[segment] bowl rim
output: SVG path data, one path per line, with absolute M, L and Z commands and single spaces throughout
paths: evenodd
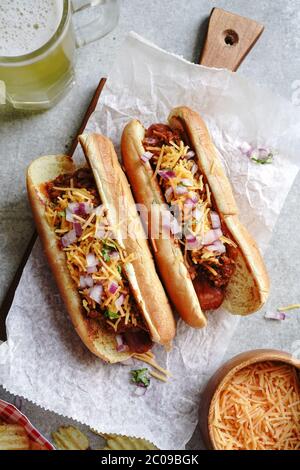
M 211 418 L 213 413 L 216 400 L 223 387 L 234 374 L 240 370 L 250 365 L 261 362 L 273 361 L 274 362 L 282 362 L 290 365 L 300 370 L 300 361 L 290 353 L 281 350 L 269 349 L 257 349 L 243 352 L 233 357 L 224 363 L 213 375 L 207 385 L 208 388 L 211 381 L 218 380 L 210 399 L 207 416 L 207 423 L 208 437 L 214 450 L 220 450 L 216 445 L 212 431 Z

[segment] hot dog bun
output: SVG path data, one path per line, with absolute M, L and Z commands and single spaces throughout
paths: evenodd
M 96 134 L 79 136 L 79 138 L 88 161 L 92 169 L 100 196 L 103 203 L 118 208 L 116 224 L 120 223 L 125 213 L 128 226 L 133 228 L 133 232 L 123 238 L 120 232 L 120 237 L 127 252 L 135 254 L 135 260 L 126 266 L 127 277 L 131 285 L 131 289 L 141 310 L 153 341 L 164 345 L 168 347 L 175 335 L 175 321 L 166 295 L 155 269 L 153 258 L 145 238 L 145 234 L 136 209 L 135 204 L 128 182 L 120 165 L 112 143 L 106 137 Z
M 181 107 L 173 110 L 169 117 L 169 124 L 172 129 L 176 128 L 178 124 L 182 125 L 195 151 L 198 165 L 209 185 L 219 213 L 233 239 L 238 245 L 239 251 L 236 263 L 236 270 L 227 287 L 223 305 L 232 313 L 242 315 L 253 313 L 259 309 L 265 303 L 269 290 L 269 281 L 263 261 L 256 244 L 238 218 L 238 211 L 229 180 L 226 176 L 211 140 L 206 126 L 198 114 L 186 107 Z M 165 240 L 155 240 L 157 251 L 155 256 L 165 286 L 173 303 L 184 320 L 190 325 L 196 327 L 205 326 L 205 319 L 200 307 L 194 285 L 186 269 L 183 277 L 181 273 L 184 265 L 184 260 L 181 250 L 174 245 L 173 238 Z M 122 153 L 127 175 L 131 184 L 134 195 L 137 202 L 145 205 L 149 211 L 153 202 L 165 204 L 165 200 L 156 178 L 153 178 L 153 171 L 149 162 L 143 163 L 140 158 L 145 151 L 142 143 L 146 131 L 139 121 L 133 120 L 125 127 L 122 138 Z
M 45 205 L 47 201 L 47 196 L 43 190 L 43 184 L 54 179 L 61 174 L 74 172 L 76 168 L 71 159 L 63 155 L 42 157 L 36 160 L 28 167 L 27 180 L 28 194 L 37 228 L 44 247 L 46 255 L 69 314 L 76 331 L 89 350 L 105 361 L 112 363 L 123 361 L 133 354 L 129 352 L 117 352 L 115 335 L 111 333 L 97 321 L 87 317 L 83 311 L 81 300 L 67 267 L 64 252 L 59 248 L 55 234 L 48 224 L 45 215 Z M 145 254 L 139 252 L 145 245 L 136 240 L 126 247 L 137 252 L 139 257 L 147 268 L 148 272 L 143 278 L 143 284 L 135 273 L 138 273 L 138 262 L 126 264 L 126 271 L 132 294 L 136 299 L 153 341 L 163 344 L 168 346 L 175 335 L 175 326 L 171 310 L 159 280 L 155 272 L 152 257 L 146 244 Z M 104 204 L 111 203 L 112 192 L 118 190 L 125 194 L 129 191 L 127 182 L 120 167 L 117 163 L 117 158 L 109 140 L 100 136 L 85 136 L 81 139 L 91 158 L 90 164 L 94 170 L 97 187 Z M 97 161 L 102 162 L 102 153 L 105 163 L 105 169 L 102 175 L 103 168 L 101 162 L 97 167 Z M 103 184 L 105 179 L 109 174 L 111 186 Z M 135 216 L 132 207 L 133 202 L 129 200 L 128 204 L 131 208 L 131 213 Z M 151 297 L 153 292 L 157 293 L 156 302 Z M 145 294 L 150 297 L 145 298 Z
M 246 315 L 255 312 L 263 306 L 267 299 L 270 287 L 269 280 L 265 265 L 257 245 L 252 237 L 240 221 L 238 215 L 238 209 L 235 201 L 230 183 L 225 173 L 212 141 L 206 125 L 199 114 L 187 107 L 179 107 L 172 110 L 168 120 L 171 128 L 176 127 L 176 119 L 180 119 L 196 152 L 199 167 L 205 176 L 212 191 L 217 208 L 227 227 L 233 239 L 239 247 L 239 255 L 236 261 L 236 270 L 227 287 L 223 306 L 233 314 Z
M 206 319 L 201 309 L 191 278 L 185 265 L 181 249 L 169 238 L 160 238 L 155 240 L 156 249 L 155 254 L 157 266 L 168 294 L 178 312 L 186 323 L 195 328 L 201 328 L 206 326 Z M 140 157 L 145 151 L 142 142 L 145 135 L 145 130 L 139 121 L 133 119 L 125 128 L 122 137 L 121 143 L 123 160 L 127 176 L 131 185 L 134 196 L 137 203 L 142 204 L 147 207 L 147 214 L 141 213 L 144 226 L 148 228 L 149 233 L 151 233 L 151 219 L 150 214 L 154 204 L 158 205 L 165 204 L 164 197 L 157 181 L 153 176 L 152 166 L 143 164 Z
M 110 333 L 94 320 L 87 318 L 83 311 L 80 297 L 71 277 L 65 261 L 65 254 L 58 246 L 56 237 L 53 231 L 48 224 L 44 213 L 46 200 L 46 196 L 40 189 L 41 184 L 54 179 L 61 174 L 75 172 L 75 166 L 70 158 L 63 155 L 57 156 L 47 156 L 41 157 L 36 160 L 29 166 L 27 174 L 27 188 L 35 222 L 48 261 L 69 315 L 76 331 L 83 342 L 91 352 L 105 361 L 112 363 L 126 360 L 132 355 L 127 352 L 120 353 L 116 351 L 116 346 L 114 335 Z

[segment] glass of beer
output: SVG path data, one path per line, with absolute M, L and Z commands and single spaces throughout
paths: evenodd
M 116 26 L 119 18 L 119 0 L 0 0 L 0 101 L 5 89 L 6 100 L 16 108 L 36 110 L 50 108 L 61 99 L 75 82 L 74 64 L 75 60 L 75 49 L 104 36 Z M 93 19 L 89 21 L 90 15 L 88 9 L 93 9 Z

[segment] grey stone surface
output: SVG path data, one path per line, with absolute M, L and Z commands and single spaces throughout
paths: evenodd
M 0 152 L 1 162 L 0 185 L 0 301 L 2 300 L 34 227 L 30 210 L 27 201 L 24 176 L 27 164 L 38 155 L 65 152 L 74 136 L 100 77 L 107 76 L 117 50 L 127 32 L 133 30 L 162 47 L 183 56 L 188 60 L 197 61 L 208 15 L 212 7 L 217 6 L 260 21 L 266 26 L 265 32 L 241 67 L 239 72 L 291 100 L 293 95 L 293 83 L 300 79 L 300 0 L 275 0 L 253 0 L 249 2 L 241 0 L 219 0 L 218 4 L 207 0 L 166 0 L 123 0 L 119 26 L 106 37 L 77 51 L 77 83 L 68 96 L 51 111 L 36 114 L 17 111 L 4 106 L 0 107 Z M 285 205 L 275 230 L 266 258 L 272 281 L 272 289 L 270 299 L 264 310 L 256 315 L 242 319 L 226 354 L 228 358 L 244 350 L 270 347 L 292 351 L 297 347 L 296 341 L 300 341 L 300 314 L 295 311 L 290 313 L 288 321 L 281 323 L 266 321 L 263 317 L 265 310 L 276 309 L 279 305 L 300 302 L 300 219 L 299 215 L 300 181 L 298 177 Z M 46 412 L 25 401 L 22 409 L 37 427 L 47 435 L 59 426 L 70 421 L 52 413 Z M 202 446 L 197 431 L 190 445 L 197 450 Z M 13 397 L 0 388 L 0 398 L 13 402 Z

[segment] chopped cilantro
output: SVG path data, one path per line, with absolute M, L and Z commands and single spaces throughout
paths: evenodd
M 102 251 L 103 258 L 105 262 L 109 262 L 110 260 L 109 252 L 107 248 L 103 248 Z
M 116 249 L 116 245 L 115 242 L 106 239 L 101 242 L 103 242 L 103 246 L 107 249 L 108 248 L 112 248 Z
M 117 269 L 119 273 L 120 275 L 122 271 L 122 269 L 120 265 L 119 265 L 118 264 Z
M 269 164 L 273 162 L 273 154 L 269 154 L 267 158 L 260 159 L 260 158 L 251 157 L 251 160 L 257 163 L 258 164 Z
M 117 312 L 112 311 L 108 309 L 108 310 L 105 311 L 104 316 L 108 319 L 112 320 L 117 319 L 120 317 L 120 314 Z
M 148 387 L 150 384 L 150 380 L 148 372 L 148 368 L 143 368 L 141 369 L 132 370 L 131 373 L 131 381 L 139 386 L 146 387 Z

